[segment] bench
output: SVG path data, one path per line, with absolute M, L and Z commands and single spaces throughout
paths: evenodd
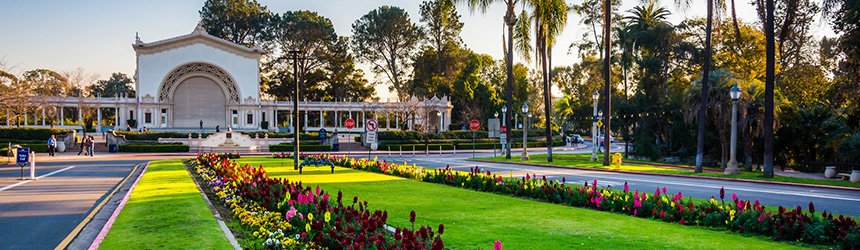
M 839 177 L 843 180 L 849 180 L 851 175 L 852 174 L 844 173 L 837 173 L 838 178 Z

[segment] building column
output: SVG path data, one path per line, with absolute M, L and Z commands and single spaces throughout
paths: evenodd
M 324 110 L 322 109 L 320 109 L 319 118 L 319 127 L 321 128 L 325 127 L 324 120 Z
M 99 106 L 97 109 L 97 126 L 99 129 L 102 125 L 102 118 L 101 109 Z
M 386 111 L 386 130 L 390 130 L 390 115 L 389 117 L 390 112 Z
M 45 124 L 45 111 L 44 107 L 41 107 L 41 125 L 44 126 Z
M 400 114 L 399 112 L 395 112 L 395 129 L 399 129 L 399 122 Z
M 335 121 L 335 128 L 339 127 L 340 123 L 339 121 L 338 112 L 336 108 L 335 109 L 334 117 Z
M 60 126 L 64 126 L 64 107 L 62 106 L 58 107 L 60 108 Z
M 272 118 L 273 123 L 271 127 L 274 128 L 278 127 L 278 109 L 276 108 L 272 111 L 273 115 L 273 120 Z
M 362 125 L 366 124 L 367 120 L 366 121 L 365 111 L 361 111 L 362 117 Z
M 308 113 L 307 109 L 304 113 L 304 127 L 307 128 L 308 126 Z M 301 130 L 297 128 L 297 131 L 299 131 Z

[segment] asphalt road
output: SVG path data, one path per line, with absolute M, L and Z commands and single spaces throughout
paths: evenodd
M 527 174 L 536 174 L 538 178 L 545 176 L 551 180 L 559 180 L 566 179 L 567 183 L 581 184 L 597 180 L 598 186 L 605 187 L 610 186 L 614 189 L 622 189 L 626 181 L 630 189 L 654 193 L 657 188 L 666 187 L 669 193 L 674 194 L 680 192 L 686 197 L 709 199 L 713 196 L 719 199 L 719 188 L 724 187 L 726 191 L 726 200 L 730 200 L 733 193 L 738 195 L 739 199 L 750 200 L 759 200 L 763 205 L 792 207 L 801 206 L 806 209 L 810 201 L 814 203 L 817 211 L 825 211 L 854 216 L 860 216 L 860 192 L 854 191 L 788 186 L 784 185 L 764 184 L 676 177 L 618 173 L 596 171 L 552 168 L 506 164 L 465 161 L 472 156 L 471 152 L 465 152 L 456 155 L 446 154 L 441 155 L 391 156 L 379 156 L 380 160 L 388 160 L 392 162 L 407 162 L 426 167 L 441 168 L 448 166 L 460 170 L 467 171 L 472 167 L 478 166 L 486 171 L 501 172 L 507 175 L 511 173 L 516 177 L 521 177 Z M 579 153 L 592 152 L 590 147 L 585 149 L 556 152 L 559 153 Z M 528 149 L 530 154 L 546 154 L 545 150 Z M 613 144 L 613 152 L 622 151 L 623 144 Z M 490 153 L 478 153 L 475 157 L 491 157 Z M 512 151 L 512 157 L 520 158 L 520 151 Z
M 26 182 L 19 180 L 20 168 L 14 165 L 0 167 L 0 249 L 53 249 L 91 212 L 93 208 L 113 190 L 130 172 L 136 164 L 144 163 L 157 157 L 113 157 L 107 158 L 99 157 L 87 158 L 83 157 L 53 161 L 45 157 L 37 157 L 36 175 L 39 180 Z

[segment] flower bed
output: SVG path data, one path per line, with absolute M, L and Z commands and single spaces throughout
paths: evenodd
M 362 249 L 369 248 L 392 249 L 442 249 L 444 245 L 441 238 L 444 228 L 441 224 L 435 233 L 432 227 L 421 226 L 418 230 L 414 230 L 414 211 L 411 215 L 412 229 L 394 228 L 393 233 L 388 231 L 386 223 L 388 216 L 386 211 L 370 210 L 366 201 L 361 202 L 354 196 L 351 204 L 345 205 L 342 201 L 342 193 L 339 191 L 335 200 L 330 200 L 329 194 L 319 189 L 314 190 L 299 183 L 290 183 L 285 179 L 271 179 L 261 167 L 240 166 L 235 162 L 214 154 L 203 154 L 197 156 L 191 164 L 210 190 L 217 196 L 219 203 L 228 207 L 241 226 L 250 236 L 243 248 L 258 249 L 292 249 L 303 248 Z
M 792 241 L 812 244 L 837 245 L 843 249 L 853 249 L 860 248 L 860 229 L 853 219 L 841 215 L 835 216 L 826 212 L 816 213 L 814 204 L 810 203 L 807 211 L 799 207 L 788 209 L 779 206 L 777 214 L 766 212 L 763 205 L 756 201 L 752 202 L 740 200 L 733 193 L 731 201 L 724 201 L 724 190 L 720 190 L 719 201 L 713 196 L 710 200 L 696 203 L 691 199 L 685 199 L 681 193 L 668 194 L 666 188 L 656 190 L 652 193 L 628 190 L 626 183 L 622 191 L 598 187 L 596 181 L 579 186 L 564 185 L 564 181 L 547 181 L 545 177 L 539 179 L 535 175 L 518 178 L 505 177 L 488 172 L 484 173 L 476 168 L 469 172 L 454 171 L 450 169 L 426 169 L 415 165 L 395 164 L 382 161 L 349 158 L 338 156 L 330 156 L 330 160 L 337 165 L 345 167 L 469 189 L 530 198 L 555 203 L 625 214 L 637 217 L 650 218 L 683 225 L 695 225 L 726 229 L 743 233 L 749 233 L 769 236 L 778 241 Z

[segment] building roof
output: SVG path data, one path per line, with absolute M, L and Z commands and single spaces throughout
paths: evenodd
M 200 43 L 231 53 L 241 56 L 255 59 L 259 59 L 264 52 L 258 47 L 251 48 L 222 39 L 211 35 L 207 33 L 199 22 L 197 26 L 191 33 L 184 35 L 148 43 L 142 42 L 138 36 L 135 42 L 132 46 L 138 55 L 145 54 L 152 54 Z

